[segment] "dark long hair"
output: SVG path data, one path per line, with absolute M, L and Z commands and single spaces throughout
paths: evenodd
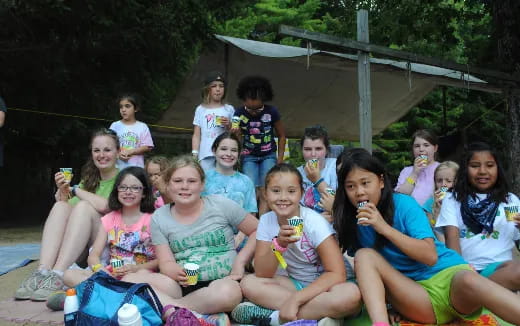
M 114 186 L 109 196 L 108 203 L 109 208 L 113 211 L 122 209 L 122 205 L 118 199 L 118 188 L 123 180 L 127 175 L 131 175 L 135 177 L 142 183 L 143 187 L 143 196 L 140 204 L 140 208 L 141 212 L 148 213 L 153 213 L 155 209 L 154 204 L 155 199 L 154 198 L 152 188 L 150 182 L 144 169 L 140 167 L 134 166 L 130 166 L 120 171 L 115 181 Z
M 468 166 L 469 162 L 475 153 L 480 152 L 489 152 L 493 157 L 496 163 L 498 173 L 496 182 L 489 193 L 491 200 L 497 203 L 503 202 L 507 202 L 507 197 L 510 190 L 510 186 L 501 162 L 495 150 L 489 145 L 483 142 L 475 142 L 468 145 L 461 161 L 460 162 L 460 167 L 457 174 L 454 192 L 455 199 L 460 202 L 465 202 L 468 198 L 468 196 L 476 196 L 477 191 L 470 183 L 468 179 Z
M 83 184 L 83 189 L 90 192 L 95 193 L 95 192 L 99 185 L 101 180 L 101 175 L 99 169 L 95 165 L 92 156 L 92 144 L 95 138 L 102 136 L 107 136 L 111 138 L 114 142 L 116 149 L 119 150 L 120 145 L 118 136 L 115 131 L 106 128 L 102 128 L 93 132 L 91 138 L 89 147 L 90 155 L 87 161 L 81 170 L 81 180 Z
M 392 185 L 383 164 L 364 149 L 358 148 L 353 148 L 345 151 L 342 155 L 342 164 L 338 174 L 338 185 L 332 211 L 334 226 L 337 232 L 339 242 L 344 251 L 352 252 L 359 248 L 359 242 L 357 234 L 357 208 L 350 202 L 345 189 L 345 182 L 346 178 L 351 171 L 357 168 L 365 170 L 375 174 L 379 177 L 383 176 L 384 187 L 381 191 L 381 198 L 377 207 L 383 218 L 389 225 L 393 225 L 394 207 Z M 382 248 L 389 241 L 379 234 L 376 234 L 375 249 Z

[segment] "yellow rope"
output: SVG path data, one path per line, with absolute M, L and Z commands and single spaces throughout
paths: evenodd
M 46 112 L 34 110 L 25 109 L 17 108 L 8 108 L 9 111 L 16 111 L 32 113 L 48 115 L 60 117 L 73 118 L 102 121 L 112 122 L 113 120 L 108 119 L 104 118 L 90 117 L 75 115 L 58 113 L 50 112 Z M 179 130 L 186 131 L 192 131 L 192 129 L 188 128 L 177 127 L 160 125 L 152 124 L 146 124 L 150 127 L 163 128 Z

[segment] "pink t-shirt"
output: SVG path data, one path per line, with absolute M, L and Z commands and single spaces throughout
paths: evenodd
M 152 214 L 148 213 L 143 214 L 139 220 L 135 224 L 127 226 L 122 220 L 121 211 L 117 210 L 109 213 L 101 218 L 102 224 L 108 235 L 107 244 L 111 259 L 114 258 L 123 260 L 125 264 L 141 264 L 155 259 L 155 252 L 151 240 L 150 222 Z
M 425 203 L 427 199 L 433 195 L 435 187 L 434 176 L 435 169 L 440 163 L 435 161 L 422 170 L 418 176 L 413 190 L 411 195 L 421 206 Z M 401 172 L 399 176 L 397 185 L 395 189 L 396 191 L 400 186 L 406 182 L 406 178 L 411 174 L 413 170 L 413 166 L 409 166 L 404 168 Z

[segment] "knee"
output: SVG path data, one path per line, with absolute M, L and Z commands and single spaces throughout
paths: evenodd
M 250 298 L 254 289 L 258 287 L 258 278 L 253 274 L 248 274 L 241 280 L 240 285 L 241 291 L 244 297 L 249 298 Z
M 375 250 L 371 248 L 362 248 L 357 251 L 354 258 L 354 269 L 356 270 L 357 267 L 361 264 L 365 264 L 370 263 L 368 264 L 375 262 L 376 258 L 380 256 L 380 254 Z
M 212 302 L 221 302 L 222 306 L 221 310 L 225 312 L 232 311 L 242 300 L 242 294 L 240 286 L 237 281 L 229 280 L 219 280 L 212 292 L 215 296 L 214 300 L 216 300 Z
M 84 200 L 80 200 L 73 208 L 73 213 L 81 213 L 79 214 L 70 214 L 72 215 L 76 215 L 81 216 L 83 219 L 84 217 L 83 215 L 87 214 L 98 213 L 97 212 L 90 202 Z
M 455 275 L 454 280 L 457 288 L 456 291 L 467 291 L 470 296 L 475 290 L 479 288 L 484 278 L 478 274 L 472 271 L 461 271 Z
M 361 305 L 361 294 L 359 288 L 355 284 L 351 283 L 343 283 L 338 290 L 340 290 L 338 294 L 333 296 L 329 306 L 332 311 L 333 311 L 335 316 L 346 316 L 353 315 L 359 312 Z

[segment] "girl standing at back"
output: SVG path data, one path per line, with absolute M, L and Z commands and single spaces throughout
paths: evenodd
M 89 278 L 92 274 L 101 270 L 119 279 L 139 284 L 141 274 L 150 274 L 158 268 L 158 262 L 155 258 L 155 252 L 151 240 L 151 232 L 150 228 L 151 214 L 154 210 L 154 199 L 151 187 L 144 170 L 139 167 L 128 167 L 120 172 L 116 179 L 114 187 L 109 197 L 109 207 L 111 212 L 101 218 L 101 226 L 88 257 L 89 270 L 69 269 L 64 274 L 65 285 L 72 287 Z M 63 290 L 50 295 L 46 306 L 54 310 L 62 310 L 65 297 Z M 108 247 L 110 259 L 122 260 L 123 265 L 115 269 L 101 259 L 104 248 Z M 130 279 L 130 274 L 134 274 Z
M 215 139 L 226 130 L 230 128 L 230 121 L 234 112 L 234 108 L 230 105 L 223 102 L 226 94 L 225 89 L 225 80 L 223 76 L 220 72 L 210 72 L 205 80 L 202 95 L 203 101 L 196 109 L 193 122 L 194 128 L 192 139 L 192 155 L 197 159 L 205 172 L 215 168 L 215 158 L 211 148 Z
M 520 238 L 520 233 L 518 228 L 520 224 L 520 201 L 517 196 L 510 192 L 510 188 L 501 163 L 493 149 L 485 143 L 474 143 L 469 145 L 461 165 L 453 193 L 447 196 L 444 200 L 436 226 L 444 228 L 447 246 L 458 252 L 482 275 L 511 290 L 520 290 L 520 263 L 512 258 L 512 250 Z
M 333 210 L 335 224 L 342 247 L 355 254 L 357 281 L 369 315 L 374 325 L 379 326 L 389 325 L 386 299 L 394 309 L 409 320 L 427 324 L 444 324 L 459 317 L 465 319 L 474 319 L 480 316 L 483 305 L 501 318 L 516 325 L 520 324 L 520 298 L 512 292 L 474 272 L 461 256 L 434 238 L 433 232 L 421 207 L 409 196 L 392 192 L 390 181 L 382 164 L 364 149 L 354 149 L 345 157 L 338 178 L 343 187 L 338 188 Z
M 255 274 L 246 275 L 241 284 L 242 292 L 251 302 L 241 303 L 232 312 L 233 319 L 242 324 L 252 324 L 254 319 L 270 318 L 271 325 L 277 325 L 289 321 L 300 319 L 316 320 L 328 317 L 339 319 L 359 312 L 361 305 L 359 290 L 355 284 L 346 282 L 346 273 L 342 255 L 332 225 L 311 209 L 300 205 L 302 193 L 302 177 L 296 168 L 289 164 L 283 163 L 273 167 L 266 176 L 266 199 L 272 210 L 261 216 L 257 231 L 257 241 L 255 253 Z M 303 228 L 300 236 L 296 236 L 295 227 L 288 225 L 291 217 L 300 217 L 303 221 Z M 281 259 L 285 262 L 288 276 L 275 275 Z
M 120 143 L 120 151 L 118 163 L 118 168 L 122 169 L 129 166 L 135 166 L 144 167 L 144 153 L 151 151 L 154 146 L 153 141 L 148 126 L 143 122 L 136 120 L 136 112 L 140 111 L 140 106 L 135 95 L 126 94 L 119 97 L 118 101 L 119 109 L 122 119 L 111 124 L 109 128 L 117 133 Z
M 244 106 L 238 109 L 234 115 L 240 121 L 232 126 L 232 131 L 241 133 L 243 140 L 242 161 L 242 167 L 244 174 L 250 177 L 257 189 L 258 205 L 260 215 L 267 212 L 268 208 L 263 195 L 263 186 L 267 172 L 277 163 L 283 162 L 284 150 L 286 141 L 285 132 L 278 109 L 271 105 L 265 104 L 266 101 L 271 101 L 274 95 L 270 81 L 264 77 L 256 76 L 249 76 L 242 79 L 239 83 L 237 90 L 237 97 L 243 101 Z M 279 140 L 278 145 L 280 149 L 277 156 L 277 148 L 275 140 L 275 132 Z
M 432 132 L 428 130 L 423 129 L 415 132 L 412 137 L 413 142 L 412 147 L 412 152 L 414 159 L 413 165 L 404 168 L 400 173 L 395 191 L 401 193 L 411 195 L 421 206 L 429 198 L 434 191 L 434 172 L 439 163 L 435 161 L 435 154 L 438 148 L 438 140 L 436 135 Z

